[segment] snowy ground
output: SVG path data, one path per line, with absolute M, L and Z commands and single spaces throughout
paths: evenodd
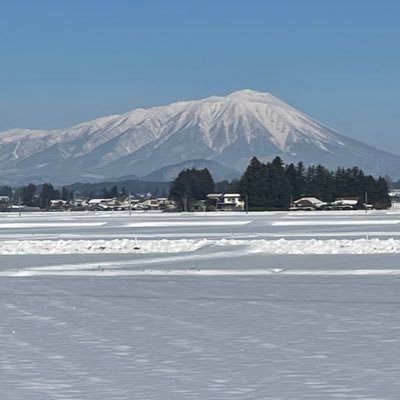
M 399 399 L 400 313 L 400 262 L 400 212 L 319 212 L 315 213 L 216 214 L 122 214 L 65 213 L 21 215 L 0 214 L 0 400 L 124 399 L 213 399 Z

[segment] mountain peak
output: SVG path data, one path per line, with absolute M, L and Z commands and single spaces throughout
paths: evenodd
M 248 89 L 243 89 L 241 90 L 235 91 L 226 96 L 227 99 L 233 99 L 239 101 L 269 104 L 287 108 L 293 108 L 278 98 L 274 96 L 268 92 L 262 92 L 254 90 Z
M 266 94 L 270 94 L 267 92 L 263 92 L 251 89 L 247 89 L 240 89 L 232 92 L 227 96 L 248 95 L 255 95 Z
M 258 98 L 266 98 L 270 97 L 271 98 L 276 98 L 267 92 L 262 92 L 250 89 L 242 89 L 233 92 L 226 96 L 226 97 L 231 98 L 241 98 L 245 99 Z

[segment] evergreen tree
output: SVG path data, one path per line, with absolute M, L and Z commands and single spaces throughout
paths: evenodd
M 110 192 L 108 191 L 106 187 L 103 187 L 101 191 L 101 194 L 102 198 L 106 199 L 111 198 Z M 92 191 L 92 196 L 89 197 L 94 197 L 93 193 Z
M 195 190 L 194 195 L 197 200 L 202 200 L 206 199 L 207 195 L 215 190 L 215 184 L 211 174 L 207 168 L 199 170 L 193 169 L 193 173 L 194 177 L 193 176 Z
M 42 187 L 40 194 L 39 199 L 40 208 L 48 210 L 50 205 L 50 200 L 59 199 L 60 195 L 59 191 L 54 189 L 53 185 L 50 183 L 44 183 Z
M 304 187 L 304 193 L 308 196 L 315 196 L 314 191 L 315 193 L 315 167 L 316 166 L 312 165 L 307 168 L 305 172 Z
M 254 156 L 242 177 L 239 184 L 240 192 L 243 197 L 247 196 L 249 209 L 260 210 L 271 208 L 288 208 L 290 199 L 290 184 L 286 174 L 285 168 L 281 159 L 277 157 L 271 162 L 266 164 L 262 163 Z
M 255 157 L 253 157 L 250 162 L 250 163 L 245 172 L 240 180 L 239 187 L 242 197 L 247 197 L 249 209 L 264 209 L 266 205 L 267 201 L 266 195 L 267 191 L 266 173 L 265 164 L 263 164 Z
M 288 181 L 290 190 L 290 195 L 292 200 L 296 200 L 301 197 L 303 186 L 299 181 L 298 176 L 298 172 L 296 168 L 293 163 L 290 163 L 286 168 L 286 177 Z
M 4 185 L 5 186 L 0 186 L 0 196 L 7 196 L 11 199 L 12 199 L 13 193 L 12 188 L 10 186 Z
M 63 186 L 61 192 L 61 199 L 68 202 L 73 199 L 73 195 L 72 191 L 67 188 L 68 187 Z
M 345 172 L 344 168 L 342 168 L 338 167 L 335 172 L 334 174 L 335 190 L 335 197 L 339 197 L 343 195 L 341 194 L 345 192 L 346 184 Z
M 321 165 L 317 165 L 314 170 L 313 185 L 313 190 L 312 192 L 314 196 L 325 202 L 331 202 L 335 200 L 335 187 L 333 175 L 328 169 Z
M 286 175 L 285 167 L 283 162 L 280 157 L 276 157 L 272 162 L 267 164 L 267 178 L 269 193 L 267 193 L 267 198 L 268 200 L 266 206 L 269 208 L 286 208 L 289 206 L 290 198 L 290 185 Z
M 179 208 L 184 211 L 191 211 L 194 202 L 200 200 L 205 200 L 207 195 L 208 194 L 214 192 L 214 182 L 212 177 L 207 168 L 200 170 L 194 169 L 184 169 L 173 182 L 171 186 L 169 197 L 176 202 Z
M 21 199 L 22 203 L 28 206 L 32 207 L 37 205 L 36 199 L 35 197 L 37 189 L 36 185 L 29 183 L 28 186 L 22 188 L 21 193 Z
M 109 198 L 117 198 L 119 197 L 119 193 L 118 188 L 115 184 L 111 189 L 109 193 Z
M 377 188 L 378 196 L 374 204 L 374 207 L 379 209 L 383 209 L 391 207 L 391 203 L 389 195 L 389 184 L 385 178 L 381 177 L 379 177 L 377 181 Z
M 350 191 L 350 195 L 352 193 L 357 195 L 361 195 L 364 190 L 364 182 L 365 176 L 363 171 L 357 167 L 354 167 L 348 170 L 349 177 L 348 180 L 348 186 L 347 186 Z

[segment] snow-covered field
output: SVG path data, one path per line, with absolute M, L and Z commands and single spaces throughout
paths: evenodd
M 101 399 L 163 399 L 398 399 L 400 391 L 400 337 L 400 264 L 400 212 L 349 212 L 217 214 L 93 213 L 0 214 L 0 399 Z

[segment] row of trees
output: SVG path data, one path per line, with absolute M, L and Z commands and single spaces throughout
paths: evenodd
M 14 193 L 13 194 L 11 190 L 9 197 L 14 199 L 15 203 L 21 201 L 22 205 L 23 204 L 30 207 L 39 207 L 43 209 L 48 209 L 50 202 L 50 200 L 61 199 L 66 201 L 70 201 L 73 197 L 73 192 L 68 189 L 69 188 L 64 187 L 60 190 L 54 188 L 54 186 L 50 183 L 45 183 L 41 185 L 40 190 L 35 184 L 31 183 L 18 189 Z
M 361 208 L 367 193 L 369 203 L 376 208 L 386 208 L 390 206 L 390 200 L 388 194 L 389 189 L 386 181 L 383 177 L 375 178 L 370 175 L 366 175 L 359 167 L 347 168 L 339 168 L 334 172 L 321 165 L 309 166 L 306 170 L 303 163 L 285 165 L 278 156 L 271 162 L 263 163 L 254 157 L 239 182 L 240 193 L 248 196 L 249 207 L 254 209 L 265 208 L 288 208 L 292 200 L 307 196 L 312 196 L 326 202 L 333 202 L 336 198 L 351 197 L 358 197 Z
M 386 208 L 390 206 L 390 200 L 388 194 L 388 185 L 385 179 L 381 177 L 377 179 L 370 175 L 366 175 L 359 167 L 347 168 L 339 168 L 335 171 L 331 171 L 322 165 L 304 167 L 303 163 L 285 165 L 278 156 L 272 162 L 262 163 L 255 156 L 240 179 L 230 182 L 223 182 L 215 185 L 211 175 L 207 169 L 200 170 L 188 169 L 181 172 L 172 184 L 170 192 L 170 198 L 176 201 L 181 210 L 190 210 L 195 202 L 199 200 L 205 200 L 207 194 L 212 192 L 216 189 L 222 192 L 239 192 L 243 198 L 247 197 L 249 210 L 284 209 L 289 208 L 292 201 L 305 196 L 316 197 L 325 202 L 331 202 L 338 198 L 347 197 L 358 197 L 361 208 L 366 193 L 368 197 L 368 202 L 376 208 Z
M 306 196 L 312 196 L 326 202 L 331 202 L 340 197 L 359 197 L 361 207 L 366 193 L 368 197 L 368 202 L 376 208 L 386 208 L 390 206 L 388 182 L 382 177 L 376 178 L 365 174 L 359 167 L 347 168 L 339 168 L 335 171 L 331 171 L 322 165 L 304 167 L 303 163 L 285 165 L 278 156 L 272 162 L 262 163 L 255 156 L 240 179 L 229 182 L 225 181 L 215 184 L 208 169 L 187 169 L 182 171 L 171 185 L 169 197 L 175 201 L 181 210 L 190 211 L 198 200 L 207 200 L 207 194 L 217 191 L 221 193 L 226 192 L 239 192 L 242 197 L 248 199 L 249 210 L 282 209 L 287 209 L 293 200 Z M 73 191 L 64 186 L 60 191 L 50 183 L 46 183 L 38 187 L 31 183 L 14 191 L 8 186 L 0 186 L 0 196 L 7 196 L 28 206 L 35 206 L 45 209 L 49 207 L 50 200 L 59 199 L 70 201 L 73 197 Z M 100 194 L 105 198 L 116 198 L 128 194 L 124 186 L 120 192 L 116 184 L 109 188 L 103 187 Z
M 10 186 L 0 186 L 0 196 L 7 196 L 16 203 L 20 202 L 25 205 L 31 207 L 39 207 L 43 209 L 48 208 L 51 200 L 62 199 L 60 200 L 69 201 L 73 199 L 74 195 L 73 191 L 64 186 L 59 190 L 54 187 L 51 183 L 45 183 L 39 187 L 32 183 L 29 183 L 28 185 L 18 188 L 14 192 Z M 93 193 L 91 197 L 100 196 L 103 198 L 113 198 L 124 197 L 128 195 L 124 186 L 120 192 L 116 184 L 109 189 L 104 187 L 100 193 Z
M 0 186 L 0 196 L 8 196 L 15 205 L 20 202 L 23 204 L 30 207 L 39 207 L 46 210 L 49 206 L 51 200 L 56 200 L 60 199 L 68 202 L 74 198 L 74 189 L 65 186 L 60 189 L 55 188 L 52 183 L 45 183 L 41 185 L 36 185 L 30 182 L 28 185 L 13 189 L 11 186 Z M 124 185 L 121 190 L 120 190 L 117 184 L 107 187 L 106 186 L 98 187 L 93 184 L 81 184 L 83 187 L 83 193 L 80 193 L 82 188 L 77 192 L 86 197 L 92 198 L 99 197 L 107 199 L 118 198 L 125 198 L 130 194 Z M 167 197 L 167 192 L 163 188 L 161 194 Z M 85 185 L 87 185 L 91 190 L 85 190 Z

